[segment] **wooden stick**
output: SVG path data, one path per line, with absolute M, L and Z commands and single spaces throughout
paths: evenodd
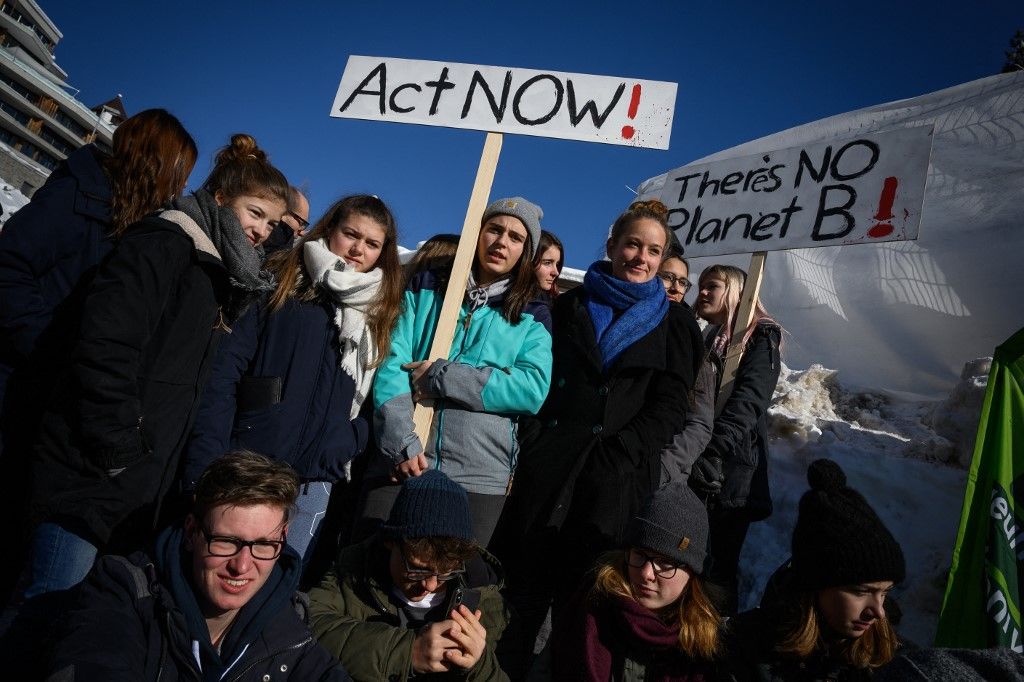
M 431 360 L 448 358 L 465 292 L 467 281 L 475 255 L 483 212 L 487 205 L 503 140 L 503 134 L 491 132 L 487 135 L 463 226 L 432 343 L 427 358 Z M 416 433 L 425 451 L 427 444 L 434 413 L 432 401 L 424 401 L 416 404 L 413 416 Z
M 738 368 L 744 352 L 743 339 L 745 331 L 753 320 L 760 289 L 762 283 L 766 252 L 762 251 L 753 253 L 745 282 L 724 363 L 719 395 L 716 401 L 716 417 L 720 414 L 733 388 Z

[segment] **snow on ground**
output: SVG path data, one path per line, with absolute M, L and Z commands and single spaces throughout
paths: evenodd
M 22 193 L 0 179 L 0 208 L 2 208 L 2 215 L 0 215 L 0 228 L 13 213 L 29 202 L 29 199 L 22 194 Z
M 751 526 L 741 558 L 740 610 L 755 607 L 770 575 L 786 561 L 800 497 L 807 490 L 806 471 L 808 463 L 822 456 L 837 461 L 847 473 L 848 484 L 865 496 L 903 547 L 907 565 L 907 580 L 893 592 L 903 610 L 900 634 L 921 645 L 932 644 L 962 506 L 966 476 L 991 360 L 984 359 L 967 363 L 960 382 L 945 401 L 925 401 L 882 391 L 849 391 L 842 386 L 837 372 L 815 365 L 800 372 L 784 367 L 771 407 L 770 483 L 774 505 L 772 517 Z

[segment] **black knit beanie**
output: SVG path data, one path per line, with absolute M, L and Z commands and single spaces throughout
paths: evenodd
M 627 528 L 625 539 L 628 546 L 649 549 L 687 566 L 696 576 L 703 573 L 707 550 L 708 534 L 708 519 L 706 507 L 688 485 L 676 483 L 667 485 L 654 493 L 646 500 L 639 514 L 631 520 Z
M 800 500 L 798 517 L 792 540 L 792 564 L 797 586 L 801 589 L 814 590 L 845 585 L 884 581 L 901 582 L 905 576 L 905 560 L 899 544 L 862 495 L 846 485 L 846 476 L 840 466 L 831 460 L 820 459 L 811 463 L 806 476 L 811 488 Z
M 467 495 L 464 489 L 439 470 L 429 469 L 419 476 L 407 479 L 403 484 L 390 512 L 388 520 L 381 528 L 382 535 L 387 539 L 435 537 L 447 537 L 473 541 Z

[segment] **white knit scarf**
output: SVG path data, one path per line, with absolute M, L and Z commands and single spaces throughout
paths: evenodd
M 363 273 L 357 272 L 340 257 L 329 250 L 326 239 L 306 241 L 303 250 L 304 264 L 313 284 L 320 287 L 332 296 L 335 306 L 335 323 L 339 332 L 341 367 L 346 373 L 353 378 L 356 390 L 349 418 L 354 419 L 369 392 L 376 369 L 368 366 L 375 358 L 376 350 L 372 335 L 366 323 L 366 313 L 376 298 L 382 282 L 382 272 L 379 268 Z

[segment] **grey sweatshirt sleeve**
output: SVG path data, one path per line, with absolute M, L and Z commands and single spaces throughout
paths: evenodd
M 661 486 L 670 481 L 686 482 L 694 462 L 704 451 L 711 438 L 714 422 L 715 365 L 706 357 L 701 366 L 694 389 L 694 404 L 688 413 L 683 431 L 675 435 L 672 440 L 661 452 L 662 469 L 661 474 Z

